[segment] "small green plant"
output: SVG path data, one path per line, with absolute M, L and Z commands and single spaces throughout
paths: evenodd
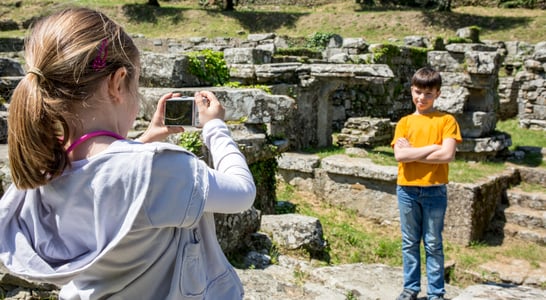
M 299 265 L 296 265 L 295 269 L 294 267 L 294 277 L 296 281 L 297 284 L 301 286 L 302 285 L 303 285 L 308 278 L 309 276 L 309 274 L 303 270 L 301 268 Z
M 274 242 L 269 250 L 270 261 L 272 265 L 273 263 L 274 265 L 279 263 L 279 259 L 280 253 L 278 247 L 276 243 L 275 244 Z
M 210 50 L 209 48 L 204 50 L 195 52 L 190 52 L 187 54 L 189 59 L 189 70 L 192 74 L 205 81 L 210 83 L 215 86 L 222 85 L 228 81 L 230 77 L 229 70 L 225 61 L 223 52 Z
M 307 39 L 306 47 L 309 48 L 313 48 L 321 50 L 325 49 L 328 44 L 330 40 L 335 34 L 330 32 L 315 32 L 314 34 L 310 35 Z
M 179 145 L 182 147 L 198 156 L 202 156 L 202 152 L 203 142 L 201 138 L 201 132 L 199 131 L 186 131 L 181 134 L 179 142 Z
M 354 294 L 354 292 L 352 290 L 350 291 L 348 291 L 346 295 L 346 298 L 344 299 L 349 300 L 355 300 L 359 298 Z

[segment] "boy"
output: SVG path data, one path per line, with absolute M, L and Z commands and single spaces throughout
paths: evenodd
M 420 243 L 423 238 L 426 255 L 426 270 L 428 282 L 427 293 L 429 300 L 442 300 L 445 293 L 444 284 L 444 259 L 442 234 L 447 203 L 448 164 L 455 156 L 456 144 L 462 141 L 460 130 L 454 117 L 446 113 L 436 111 L 433 104 L 440 95 L 442 80 L 440 74 L 430 67 L 423 67 L 415 73 L 411 81 L 411 89 L 412 99 L 416 109 L 413 114 L 403 117 L 397 124 L 394 137 L 391 143 L 398 164 L 397 193 L 401 227 L 404 282 L 404 290 L 396 300 L 415 300 L 420 290 Z

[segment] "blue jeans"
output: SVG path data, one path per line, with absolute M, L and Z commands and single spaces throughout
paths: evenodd
M 444 225 L 444 219 L 447 206 L 447 189 L 445 185 L 428 187 L 397 186 L 397 193 L 401 227 L 402 239 L 402 246 L 404 281 L 404 289 L 412 290 L 418 293 L 420 290 L 421 268 L 420 253 L 420 243 L 422 238 L 424 243 L 424 247 L 426 255 L 426 271 L 428 284 L 427 289 L 427 294 L 429 298 L 433 296 L 442 296 L 445 294 L 444 283 L 444 259 L 442 233 Z

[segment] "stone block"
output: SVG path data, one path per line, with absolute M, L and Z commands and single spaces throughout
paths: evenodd
M 248 48 L 228 48 L 224 50 L 224 58 L 227 65 L 236 64 L 264 64 L 271 63 L 272 55 L 270 51 L 250 47 Z
M 473 241 L 479 241 L 484 234 L 494 216 L 497 206 L 500 202 L 507 188 L 514 182 L 516 174 L 513 169 L 489 178 L 485 181 L 471 184 L 452 183 L 448 184 L 448 207 L 446 211 L 444 233 L 445 240 L 459 244 L 468 245 Z
M 429 64 L 439 72 L 464 72 L 464 53 L 456 53 L 445 51 L 429 51 L 427 54 L 427 60 Z
M 477 111 L 473 112 L 468 112 L 461 114 L 455 116 L 460 127 L 463 138 L 480 138 L 490 136 L 494 130 L 496 126 L 496 121 L 497 121 L 495 112 L 486 112 Z
M 207 85 L 211 85 L 189 72 L 189 59 L 187 56 L 161 53 L 143 52 L 141 55 L 141 66 L 140 86 L 177 88 L 186 87 L 193 87 Z
M 497 52 L 475 51 L 471 51 L 469 52 L 465 52 L 465 57 L 466 71 L 471 74 L 482 74 L 493 75 L 497 74 L 500 66 L 500 56 Z
M 274 63 L 270 64 L 256 65 L 254 66 L 256 79 L 256 82 L 262 84 L 294 83 L 299 83 L 299 71 L 302 64 L 300 63 Z

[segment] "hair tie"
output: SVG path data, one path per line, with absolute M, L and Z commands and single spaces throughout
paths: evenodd
M 42 84 L 46 79 L 41 70 L 35 67 L 30 67 L 28 71 L 27 70 L 27 74 L 33 74 L 38 77 L 39 84 Z
M 105 39 L 103 39 L 99 47 L 97 55 L 93 61 L 92 63 L 92 67 L 95 71 L 99 71 L 103 69 L 106 65 L 106 62 L 108 50 L 107 48 L 108 40 L 106 37 Z

